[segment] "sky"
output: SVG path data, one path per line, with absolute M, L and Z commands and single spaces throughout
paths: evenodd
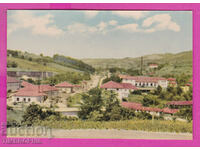
M 192 11 L 88 11 L 66 10 L 8 10 L 7 27 L 7 48 L 10 49 L 25 51 L 32 53 L 41 54 L 49 56 L 53 56 L 55 53 L 77 58 L 113 58 L 136 57 L 150 54 L 167 53 L 176 53 L 184 51 L 192 50 Z

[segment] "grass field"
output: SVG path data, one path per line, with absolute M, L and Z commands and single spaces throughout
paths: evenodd
M 7 110 L 7 121 L 13 121 L 14 120 L 19 123 L 21 122 L 23 118 L 22 117 L 24 113 L 22 110 Z
M 7 57 L 7 61 L 15 61 L 18 65 L 18 67 L 16 68 L 9 68 L 7 69 L 11 71 L 16 70 L 23 70 L 40 71 L 55 72 L 57 73 L 70 72 L 68 71 L 73 72 L 81 72 L 78 70 L 67 67 L 54 63 L 48 63 L 45 65 L 32 61 L 30 61 L 23 59 L 11 57 Z
M 51 128 L 66 129 L 118 129 L 133 130 L 144 131 L 163 132 L 168 132 L 187 133 L 192 133 L 192 123 L 183 122 L 175 121 L 155 120 L 152 123 L 152 120 L 135 120 L 115 121 L 104 121 L 100 122 L 90 121 L 57 121 L 54 120 L 50 121 L 43 121 L 38 125 L 46 126 Z

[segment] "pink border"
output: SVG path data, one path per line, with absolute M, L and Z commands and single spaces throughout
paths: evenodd
M 39 3 L 41 4 L 33 3 L 21 3 L 16 3 L 9 4 L 5 3 L 0 5 L 0 61 L 1 59 L 0 70 L 0 106 L 1 110 L 0 119 L 1 123 L 6 121 L 6 65 L 7 27 L 7 17 L 6 15 L 7 9 L 58 9 L 81 10 L 143 10 L 189 10 L 193 11 L 193 90 L 193 97 L 193 120 L 193 140 L 138 140 L 130 139 L 132 140 L 118 139 L 44 139 L 46 138 L 41 139 L 42 144 L 2 144 L 2 139 L 0 142 L 0 146 L 7 147 L 15 146 L 24 147 L 47 147 L 51 146 L 53 147 L 57 146 L 80 147 L 109 147 L 113 146 L 120 147 L 128 147 L 135 146 L 139 147 L 143 146 L 153 146 L 157 147 L 172 146 L 200 146 L 200 110 L 199 112 L 200 104 L 199 100 L 200 96 L 200 89 L 198 85 L 200 82 L 199 75 L 200 77 L 200 61 L 197 59 L 200 58 L 200 51 L 199 53 L 200 45 L 200 34 L 199 30 L 200 24 L 200 3 L 186 3 L 168 3 L 164 4 L 154 3 L 136 3 L 138 4 L 130 3 L 117 4 L 109 3 L 106 4 L 102 3 L 99 4 L 95 3 L 73 3 L 69 4 L 53 3 Z M 0 135 L 0 139 L 7 138 Z

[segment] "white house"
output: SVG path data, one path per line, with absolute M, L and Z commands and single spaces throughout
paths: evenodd
M 47 98 L 49 97 L 49 98 L 58 96 L 58 89 L 49 85 L 34 85 L 29 83 L 28 85 L 27 83 L 22 85 L 24 85 L 24 87 L 19 89 L 12 97 L 13 102 L 18 102 L 16 103 L 21 102 L 30 103 L 34 102 L 38 103 L 37 102 L 41 103 L 42 102 Z
M 40 91 L 33 89 L 23 88 L 19 90 L 17 90 L 19 91 L 15 93 L 12 97 L 13 102 L 19 103 L 20 102 L 29 103 L 36 102 L 34 103 L 40 102 L 40 103 L 44 101 L 47 96 L 45 93 L 41 92 L 38 92 Z
M 158 64 L 149 64 L 149 69 L 151 69 L 158 68 Z
M 101 84 L 101 88 L 108 90 L 110 90 L 114 91 L 118 94 L 118 98 L 120 99 L 128 97 L 129 93 L 130 95 L 130 91 L 138 90 L 137 89 L 137 88 L 131 84 L 129 83 L 119 83 L 112 81 L 110 81 L 106 83 L 102 85 Z
M 59 89 L 60 92 L 73 93 L 75 89 L 76 91 L 77 89 L 82 87 L 79 85 L 74 85 L 69 83 L 65 81 L 65 82 L 60 83 L 54 86 L 58 89 Z
M 168 84 L 168 80 L 164 78 L 160 77 L 154 77 L 138 76 L 132 76 L 124 75 L 120 75 L 118 76 L 122 79 L 122 83 L 131 83 L 132 85 L 142 89 L 143 88 L 156 88 L 160 85 L 163 88 L 167 88 Z

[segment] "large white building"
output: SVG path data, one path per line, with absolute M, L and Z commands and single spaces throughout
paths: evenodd
M 149 89 L 147 88 L 151 89 L 158 88 L 156 87 L 161 86 L 163 88 L 167 88 L 168 84 L 168 80 L 166 78 L 158 77 L 154 77 L 138 76 L 132 76 L 124 75 L 120 75 L 118 76 L 122 79 L 122 83 L 131 83 L 132 85 L 137 87 L 141 89 L 145 88 Z
M 137 88 L 131 84 L 129 83 L 119 83 L 112 81 L 110 81 L 106 83 L 102 85 L 101 84 L 101 88 L 105 89 L 106 90 L 110 90 L 114 91 L 118 94 L 118 98 L 120 99 L 128 97 L 129 93 L 130 95 L 130 91 L 138 90 L 137 89 Z

